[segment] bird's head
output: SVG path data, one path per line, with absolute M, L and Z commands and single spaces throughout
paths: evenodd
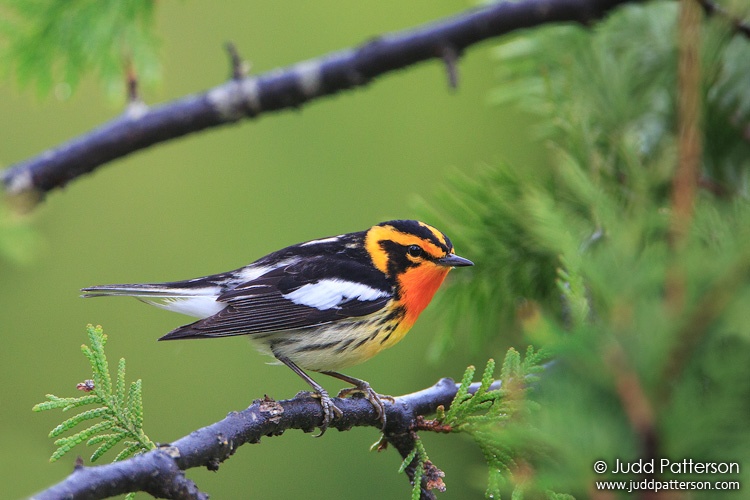
M 414 321 L 419 314 L 429 303 L 451 268 L 474 265 L 471 261 L 455 254 L 453 246 L 449 238 L 437 229 L 420 221 L 410 220 L 394 220 L 381 223 L 369 229 L 365 236 L 365 248 L 372 260 L 373 264 L 395 282 L 397 295 L 405 307 L 407 320 Z

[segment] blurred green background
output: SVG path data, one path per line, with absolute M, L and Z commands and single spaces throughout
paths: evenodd
M 79 349 L 87 323 L 102 324 L 108 336 L 110 362 L 125 356 L 130 379 L 143 378 L 146 432 L 157 442 L 168 442 L 209 424 L 267 394 L 280 400 L 308 387 L 290 370 L 271 365 L 242 338 L 157 344 L 157 337 L 192 320 L 126 299 L 80 300 L 77 289 L 94 284 L 178 280 L 234 269 L 283 246 L 309 239 L 363 229 L 388 218 L 413 218 L 416 195 L 429 199 L 451 167 L 470 173 L 477 165 L 505 160 L 520 166 L 541 154 L 528 141 L 529 118 L 514 110 L 489 106 L 487 98 L 494 84 L 489 42 L 469 50 L 459 65 L 459 90 L 449 91 L 443 66 L 435 61 L 383 77 L 361 90 L 315 101 L 296 112 L 279 113 L 160 145 L 110 165 L 53 193 L 26 221 L 39 235 L 34 255 L 24 264 L 0 261 L 0 311 L 3 321 L 0 451 L 4 498 L 23 498 L 64 478 L 72 469 L 75 453 L 51 465 L 47 460 L 55 447 L 46 433 L 62 419 L 58 412 L 34 414 L 30 408 L 47 394 L 76 395 L 75 384 L 89 377 L 89 368 Z M 143 89 L 145 102 L 153 105 L 218 85 L 230 73 L 223 43 L 233 41 L 256 74 L 363 42 L 381 33 L 407 28 L 470 8 L 469 3 L 452 0 L 374 3 L 326 1 L 291 5 L 275 2 L 163 2 L 158 5 L 158 25 L 162 40 L 163 81 L 157 88 Z M 401 460 L 395 451 L 368 452 L 380 434 L 370 428 L 341 433 L 330 431 L 320 440 L 298 431 L 243 447 L 215 473 L 192 469 L 187 475 L 214 498 L 262 497 L 267 498 L 407 498 L 410 490 L 405 477 L 396 473 Z M 100 125 L 120 112 L 89 77 L 69 100 L 55 95 L 38 100 L 36 94 L 7 81 L 2 83 L 2 166 L 9 166 Z M 429 308 L 403 343 L 347 373 L 370 381 L 379 392 L 397 395 L 424 388 L 444 376 L 460 377 L 467 364 L 482 366 L 493 353 L 457 348 L 448 361 L 429 362 L 426 353 L 438 315 Z M 480 496 L 484 490 L 486 469 L 478 450 L 463 436 L 428 435 L 423 437 L 432 460 L 447 473 L 445 499 Z M 342 386 L 337 380 L 317 377 L 333 393 Z M 88 459 L 93 448 L 79 447 L 77 453 Z M 472 258 L 472 248 L 458 248 L 458 253 Z

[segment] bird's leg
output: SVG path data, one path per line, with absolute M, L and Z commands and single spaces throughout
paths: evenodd
M 289 359 L 283 356 L 277 355 L 275 357 L 291 369 L 310 385 L 314 390 L 316 394 L 320 399 L 324 415 L 323 421 L 320 427 L 320 433 L 314 437 L 319 437 L 323 435 L 327 429 L 330 422 L 336 417 L 342 416 L 341 410 L 336 406 L 326 390 L 305 373 L 302 369 Z
M 390 401 L 391 403 L 396 402 L 392 396 L 380 395 L 373 390 L 368 382 L 336 372 L 330 371 L 322 371 L 321 373 L 337 378 L 353 385 L 355 387 L 342 389 L 336 396 L 342 398 L 354 393 L 362 393 L 365 397 L 374 407 L 378 418 L 382 422 L 381 430 L 384 430 L 386 425 L 386 417 L 385 406 L 382 400 L 384 399 Z

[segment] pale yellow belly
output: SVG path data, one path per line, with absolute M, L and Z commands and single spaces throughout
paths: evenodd
M 335 371 L 364 362 L 382 350 L 392 346 L 402 339 L 408 330 L 401 321 L 401 315 L 394 317 L 389 307 L 365 317 L 353 318 L 315 327 L 276 333 L 250 335 L 251 342 L 262 352 L 271 355 L 278 355 L 286 357 L 302 368 L 317 371 Z

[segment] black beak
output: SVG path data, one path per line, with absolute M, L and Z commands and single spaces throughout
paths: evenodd
M 473 262 L 467 259 L 454 254 L 451 254 L 444 257 L 435 260 L 435 264 L 436 263 L 441 266 L 452 267 L 457 267 L 474 266 Z

